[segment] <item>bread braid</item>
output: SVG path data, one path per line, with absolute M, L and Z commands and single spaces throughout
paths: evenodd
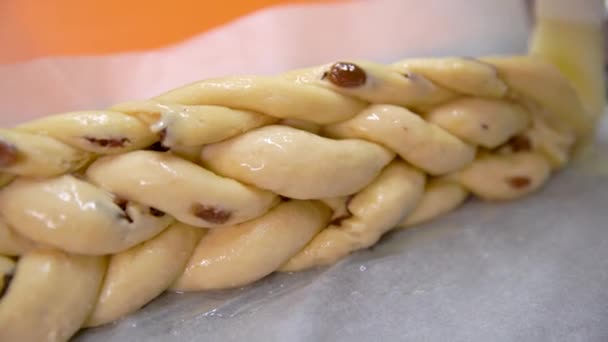
M 573 146 L 587 129 L 587 114 L 573 88 L 557 69 L 531 57 L 503 57 L 499 58 L 438 58 L 401 61 L 388 66 L 364 61 L 344 61 L 286 73 L 273 77 L 236 77 L 206 80 L 182 87 L 145 101 L 122 103 L 102 111 L 84 111 L 54 115 L 0 131 L 0 286 L 6 292 L 0 302 L 0 341 L 66 340 L 82 327 L 101 325 L 133 312 L 166 290 L 190 291 L 227 288 L 246 285 L 276 271 L 293 271 L 332 263 L 354 251 L 371 246 L 390 229 L 424 222 L 458 207 L 471 194 L 486 200 L 511 200 L 538 190 L 554 171 L 567 164 Z

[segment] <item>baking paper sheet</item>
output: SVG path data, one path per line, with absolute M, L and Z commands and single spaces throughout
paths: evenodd
M 534 341 L 608 341 L 608 121 L 604 120 L 596 146 L 570 167 L 556 175 L 541 192 L 515 202 L 485 203 L 473 200 L 455 212 L 422 226 L 389 234 L 371 249 L 358 252 L 332 266 L 293 274 L 275 274 L 246 288 L 215 292 L 163 295 L 136 313 L 107 326 L 80 332 L 74 341 Z M 117 102 L 151 97 L 167 89 L 202 78 L 243 73 L 272 73 L 344 58 L 363 58 L 385 63 L 406 57 L 451 55 L 524 54 L 529 26 L 522 1 L 457 0 L 355 1 L 345 9 L 330 5 L 281 8 L 262 11 L 179 45 L 157 51 L 97 57 L 43 59 L 20 64 L 0 66 L 0 126 L 8 126 L 36 117 L 63 111 L 103 108 Z

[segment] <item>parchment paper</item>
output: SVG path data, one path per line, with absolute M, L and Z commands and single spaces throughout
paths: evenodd
M 559 173 L 541 192 L 515 202 L 485 203 L 473 200 L 460 209 L 431 223 L 389 234 L 372 249 L 357 252 L 333 266 L 294 274 L 276 274 L 248 287 L 230 291 L 163 295 L 136 313 L 107 326 L 83 331 L 74 338 L 78 342 L 118 341 L 608 341 L 608 123 L 605 119 L 596 146 L 570 167 Z M 266 10 L 178 45 L 157 51 L 109 56 L 43 59 L 20 64 L 0 66 L 0 126 L 6 126 L 56 112 L 103 108 L 116 102 L 150 97 L 173 87 L 206 77 L 246 73 L 273 73 L 343 58 L 361 58 L 384 62 L 415 56 L 509 54 L 525 53 L 528 28 L 523 2 L 494 0 L 380 0 L 354 2 L 346 7 L 294 7 Z

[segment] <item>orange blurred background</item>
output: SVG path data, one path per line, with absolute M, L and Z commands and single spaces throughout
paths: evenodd
M 13 63 L 38 57 L 55 56 L 95 55 L 157 48 L 178 42 L 257 10 L 272 6 L 299 3 L 337 2 L 342 0 L 174 0 L 167 1 L 135 0 L 55 0 L 51 1 L 31 0 L 0 0 L 0 63 Z

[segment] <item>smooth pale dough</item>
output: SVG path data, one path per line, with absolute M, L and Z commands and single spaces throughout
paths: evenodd
M 281 77 L 292 80 L 300 84 L 312 84 L 326 87 L 336 92 L 372 103 L 390 104 L 411 107 L 435 105 L 457 97 L 457 94 L 444 88 L 437 86 L 426 78 L 420 75 L 409 72 L 405 73 L 397 68 L 391 68 L 384 65 L 367 61 L 342 61 L 342 63 L 352 63 L 362 68 L 366 75 L 366 80 L 363 85 L 356 87 L 341 87 L 334 84 L 323 75 L 330 70 L 333 64 L 329 64 L 308 68 L 289 71 L 281 75 Z
M 76 170 L 87 163 L 91 159 L 91 154 L 74 148 L 53 138 L 30 133 L 13 130 L 4 129 L 0 129 L 0 140 L 6 142 L 15 146 L 18 152 L 18 157 L 15 164 L 0 169 L 2 171 L 18 175 L 22 175 L 44 177 L 56 176 Z
M 33 243 L 30 241 L 12 231 L 4 221 L 0 218 L 0 255 L 12 256 L 16 256 L 20 255 L 33 248 Z
M 171 288 L 176 291 L 193 291 L 232 288 L 248 284 L 264 277 L 273 272 L 301 249 L 321 229 L 326 226 L 331 215 L 330 209 L 319 201 L 304 201 L 292 200 L 281 204 L 274 208 L 264 216 L 235 226 L 211 230 L 201 239 L 192 256 L 184 273 Z
M 115 153 L 121 153 L 146 147 L 155 142 L 157 135 L 150 131 L 147 126 L 137 119 L 120 112 L 110 111 L 83 111 L 79 112 L 71 112 L 58 115 L 54 115 L 28 122 L 17 127 L 18 130 L 50 136 L 80 150 L 102 154 Z M 121 142 L 118 144 L 100 144 L 99 140 L 112 140 Z
M 320 125 L 303 120 L 297 119 L 283 119 L 276 124 L 280 125 L 287 126 L 297 129 L 307 131 L 311 133 L 316 134 L 318 135 L 321 130 L 322 126 Z
M 281 118 L 301 119 L 320 124 L 325 124 L 342 121 L 351 117 L 365 107 L 366 103 L 321 87 L 298 84 L 290 80 L 275 77 L 257 76 L 245 76 L 241 77 L 230 77 L 205 80 L 172 90 L 153 99 L 163 103 L 177 103 L 185 105 L 215 105 L 264 113 L 272 117 Z
M 273 193 L 242 184 L 235 180 L 219 176 L 193 163 L 184 160 L 169 153 L 150 151 L 136 151 L 116 156 L 110 156 L 99 159 L 89 167 L 86 174 L 93 183 L 106 190 L 128 199 L 151 206 L 170 214 L 178 220 L 193 226 L 209 228 L 233 225 L 260 216 L 278 203 L 279 199 Z M 208 207 L 210 212 L 214 210 L 224 212 L 225 221 L 212 217 L 206 219 L 204 215 L 198 216 L 193 208 L 200 205 Z
M 533 121 L 532 128 L 525 134 L 529 137 L 532 146 L 539 150 L 549 161 L 553 169 L 558 169 L 566 165 L 570 157 L 571 151 L 576 139 L 574 133 L 568 132 L 559 132 L 553 129 L 541 120 L 535 118 Z
M 504 143 L 510 138 L 528 128 L 530 124 L 530 114 L 522 107 L 514 103 L 500 100 L 466 97 L 434 108 L 424 116 L 427 121 L 440 127 L 461 139 L 470 143 L 492 149 Z
M 550 164 L 543 155 L 533 152 L 524 152 L 520 153 L 499 155 L 488 155 L 482 156 L 477 159 L 469 166 L 459 173 L 458 178 L 461 184 L 473 193 L 481 198 L 488 200 L 507 200 L 517 198 L 525 195 L 541 187 L 547 180 L 550 174 L 551 170 Z
M 433 179 L 428 182 L 421 200 L 416 207 L 398 226 L 407 227 L 422 223 L 449 212 L 461 205 L 466 199 L 469 193 L 465 188 L 456 182 L 440 179 Z
M 551 124 L 566 131 L 574 130 L 581 139 L 589 130 L 589 125 L 594 121 L 590 120 L 592 113 L 585 110 L 575 90 L 571 84 L 557 68 L 534 56 L 522 56 L 518 57 L 485 57 L 480 60 L 490 63 L 496 67 L 502 78 L 516 94 L 532 100 L 546 110 L 534 112 L 535 115 L 540 115 Z
M 154 236 L 166 228 L 174 220 L 168 215 L 157 217 L 152 215 L 147 207 L 128 202 L 125 212 L 114 202 L 114 198 L 108 193 L 69 174 L 55 178 L 39 179 L 21 177 L 0 190 L 0 213 L 8 225 L 18 233 L 33 241 L 75 253 L 89 255 L 102 255 L 120 252 Z
M 111 108 L 141 118 L 145 118 L 150 124 L 152 131 L 157 132 L 164 131 L 163 145 L 168 147 L 181 146 L 199 146 L 220 141 L 243 133 L 257 127 L 276 122 L 276 118 L 254 112 L 238 110 L 220 106 L 167 104 L 151 101 L 143 101 L 118 104 Z
M 412 59 L 408 59 L 394 63 L 393 66 L 404 72 L 408 71 L 416 73 L 421 73 L 435 83 L 461 94 L 485 97 L 501 97 L 505 95 L 508 89 L 506 84 L 501 80 L 495 67 L 476 59 L 468 58 L 446 57 L 448 58 Z
M 319 265 L 324 265 L 332 263 L 354 251 L 371 246 L 385 233 L 396 226 L 418 203 L 424 192 L 425 174 L 401 161 L 396 161 L 387 166 L 380 175 L 373 182 L 354 197 L 348 205 L 348 210 L 352 216 L 341 221 L 338 225 L 333 224 L 322 231 L 300 252 L 281 267 L 280 271 L 296 271 Z
M 223 142 L 206 146 L 202 152 L 202 164 L 219 174 L 295 199 L 318 199 L 343 196 L 355 193 L 371 182 L 394 157 L 394 153 L 376 144 L 357 139 L 335 140 L 324 138 L 308 132 L 289 127 L 272 125 L 260 128 Z
M 324 133 L 331 137 L 342 138 L 359 138 L 375 142 L 386 146 L 410 163 L 434 175 L 449 173 L 460 169 L 471 162 L 475 157 L 476 151 L 475 147 L 464 142 L 437 126 L 430 124 L 422 119 L 416 114 L 402 107 L 390 105 L 371 105 L 352 119 L 338 124 L 324 127 Z
M 104 324 L 134 312 L 159 295 L 167 288 L 181 275 L 194 248 L 205 231 L 204 229 L 192 227 L 181 223 L 175 223 L 160 234 L 152 239 L 121 253 L 112 256 L 101 289 L 95 308 L 84 325 L 88 327 Z
M 7 292 L 0 302 L 0 341 L 66 341 L 81 328 L 94 306 L 106 266 L 105 257 L 80 256 L 56 251 L 37 250 L 28 253 L 20 258 L 15 275 Z
M 201 151 L 203 146 L 183 146 L 175 145 L 171 147 L 171 154 L 172 154 L 190 162 L 194 163 L 198 163 L 200 156 Z

